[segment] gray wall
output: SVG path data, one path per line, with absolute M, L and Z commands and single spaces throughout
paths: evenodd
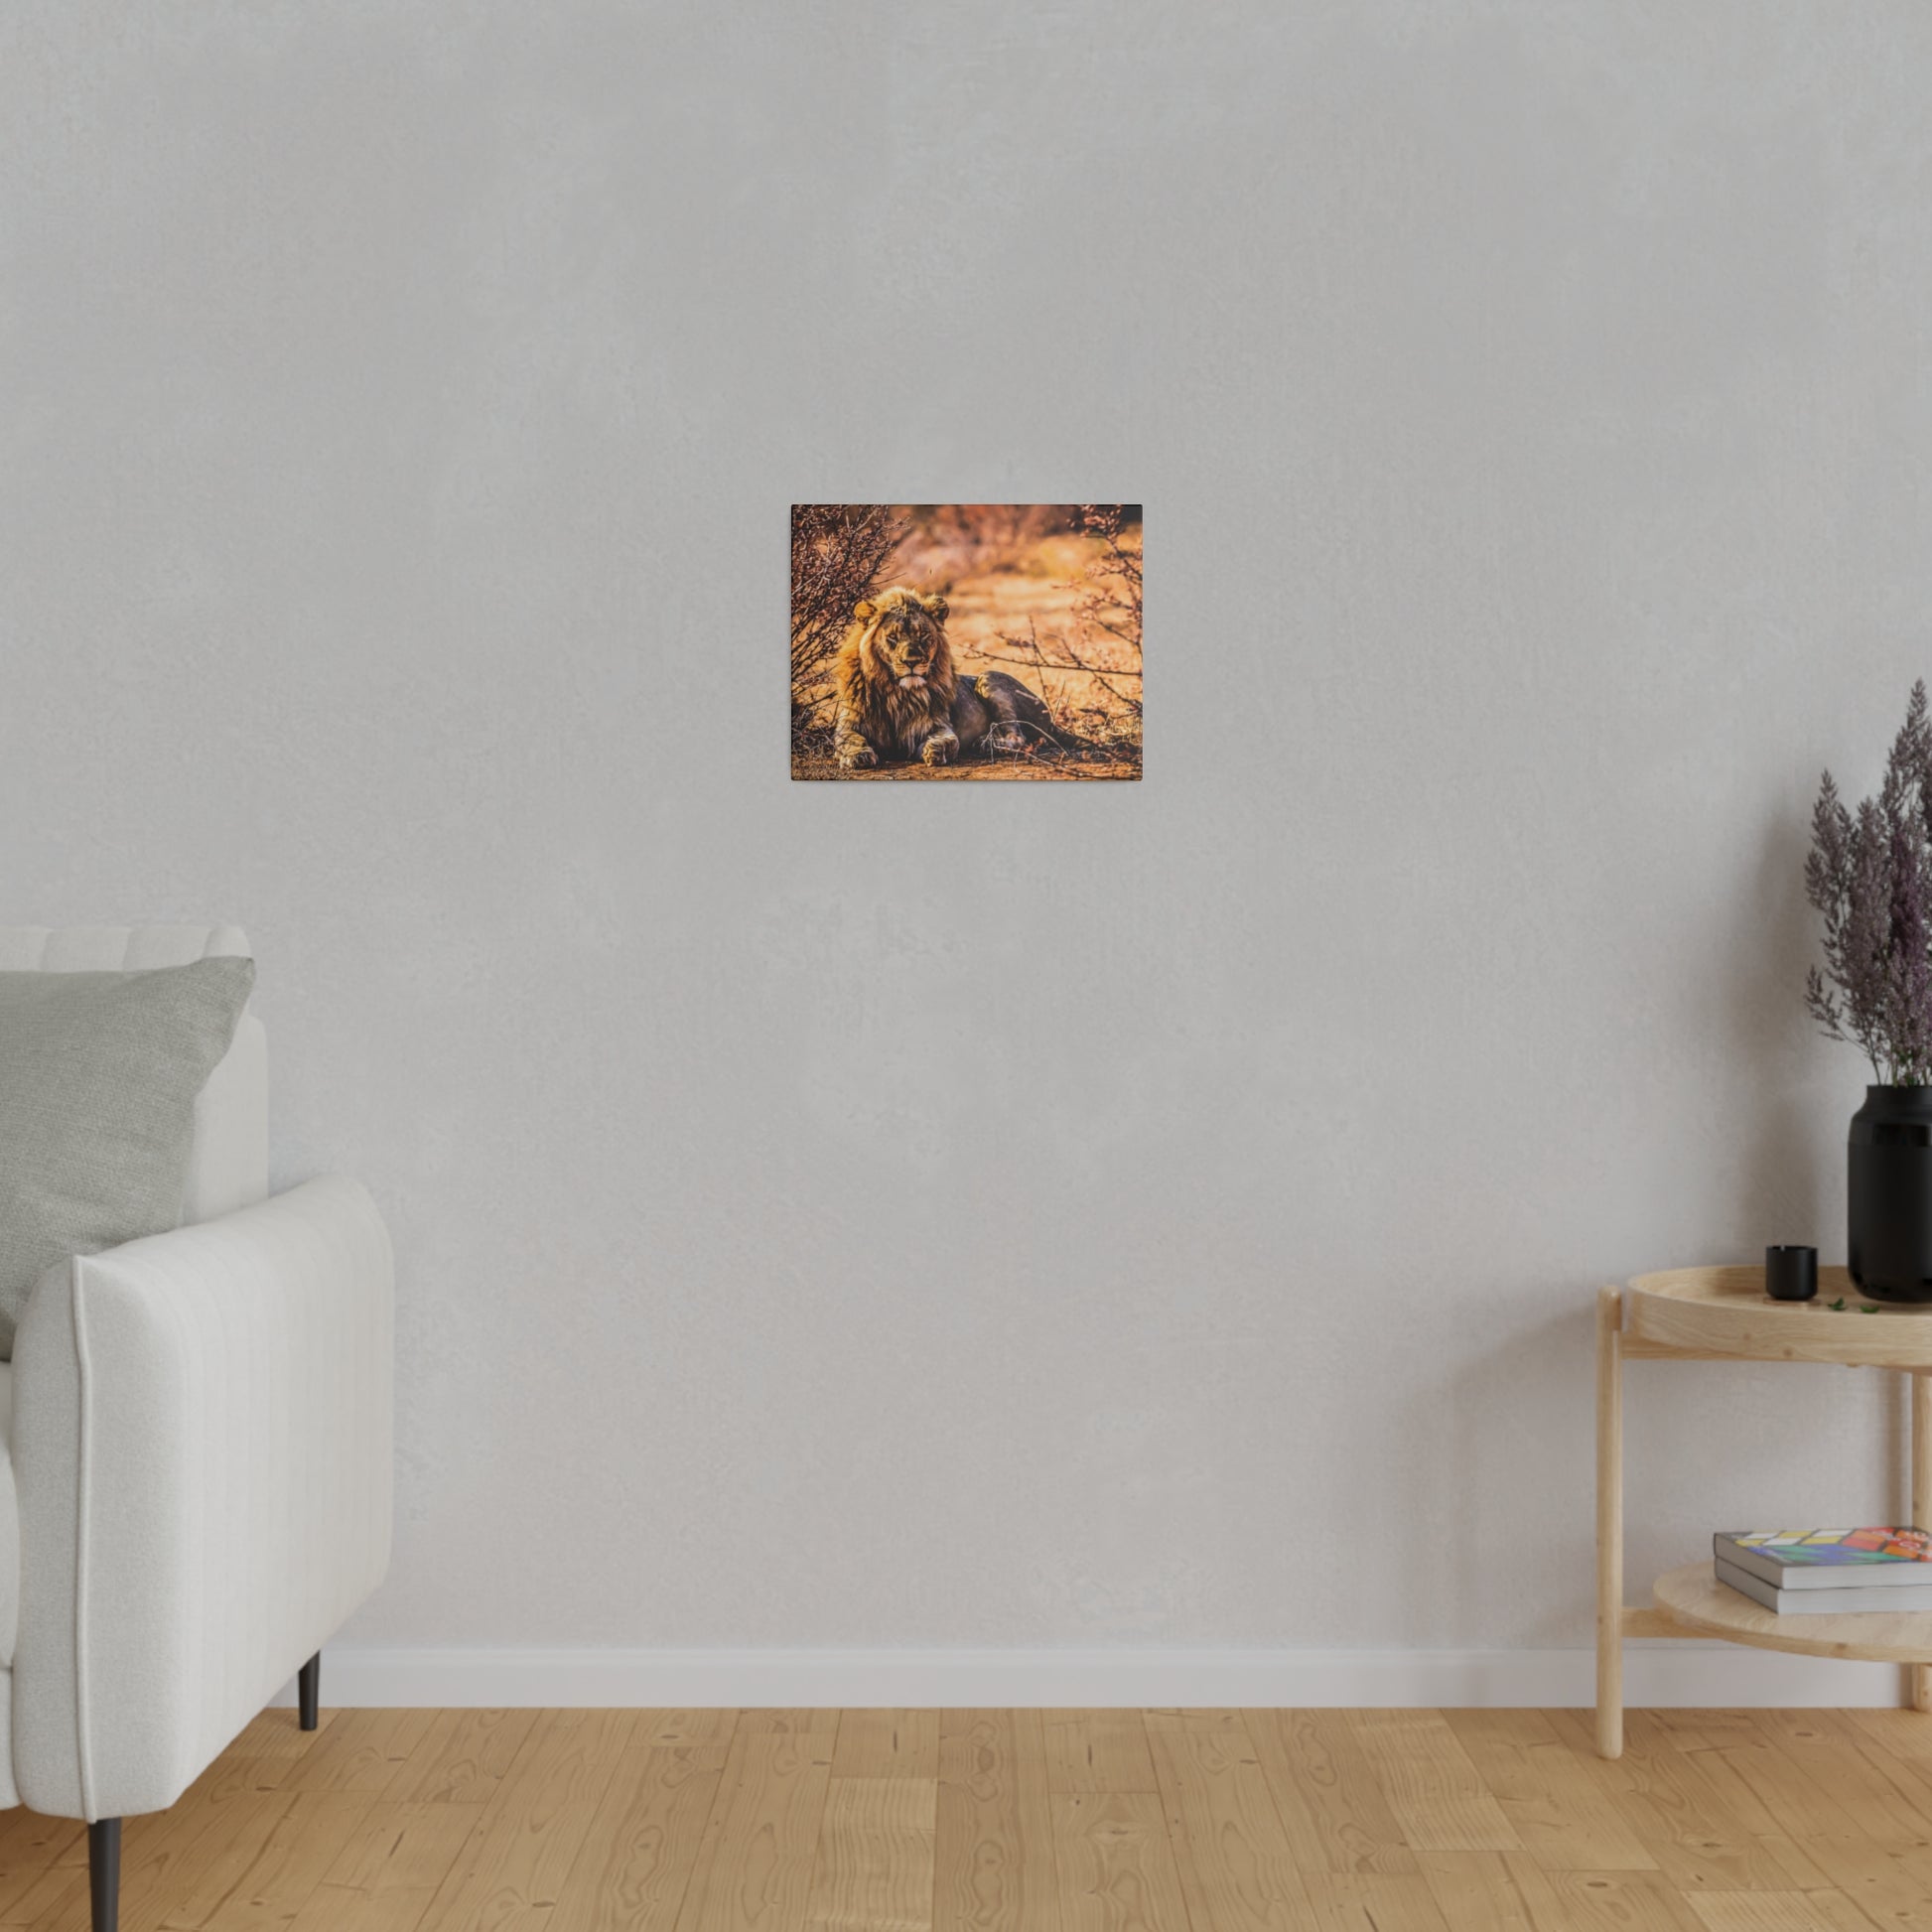
M 0 49 L 6 436 L 0 770 L 6 919 L 235 918 L 255 936 L 275 1063 L 278 1177 L 354 1170 L 391 1214 L 401 1257 L 401 1507 L 394 1579 L 354 1628 L 367 1643 L 1557 1645 L 1587 1636 L 1590 1290 L 1634 1271 L 1811 1237 L 1842 1254 L 1842 1138 L 1863 1068 L 1806 1034 L 1803 825 L 1820 765 L 1866 789 L 1927 650 L 1932 12 L 1912 4 L 1152 6 L 20 5 Z M 792 498 L 1054 499 L 1144 496 L 1153 573 L 1149 764 L 1141 786 L 793 786 L 784 750 L 785 512 Z M 1839 1371 L 1652 1370 L 1634 1393 L 1633 1568 L 1685 1558 L 1715 1525 L 1881 1512 L 1896 1501 L 1896 1400 Z

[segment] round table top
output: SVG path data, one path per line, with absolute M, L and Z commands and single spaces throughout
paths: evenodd
M 1657 1580 L 1653 1593 L 1656 1604 L 1688 1631 L 1746 1644 L 1795 1653 L 1883 1662 L 1932 1663 L 1932 1613 L 1777 1614 L 1716 1580 L 1713 1563 L 1704 1560 L 1667 1573 Z
M 1932 1370 L 1932 1304 L 1914 1306 L 1875 1304 L 1863 1300 L 1844 1267 L 1820 1266 L 1818 1299 L 1805 1303 L 1777 1302 L 1766 1296 L 1761 1264 L 1670 1270 L 1634 1277 L 1624 1298 L 1622 1328 L 1626 1342 L 1695 1354 Z

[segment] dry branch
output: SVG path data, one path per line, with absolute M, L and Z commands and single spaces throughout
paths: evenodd
M 823 687 L 830 662 L 853 619 L 854 605 L 872 593 L 910 526 L 889 505 L 793 504 L 791 532 L 791 699 L 793 740 L 812 728 L 830 699 Z

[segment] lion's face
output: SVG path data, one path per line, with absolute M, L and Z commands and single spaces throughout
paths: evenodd
M 864 628 L 860 647 L 875 678 L 912 693 L 951 682 L 951 664 L 943 624 L 948 610 L 945 599 L 896 588 L 856 605 L 855 616 Z

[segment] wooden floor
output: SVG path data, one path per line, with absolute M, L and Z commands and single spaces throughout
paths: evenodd
M 171 1812 L 126 1824 L 123 1929 L 462 1932 L 743 1932 L 824 1927 L 854 1932 L 1240 1932 L 1321 1927 L 1373 1932 L 1681 1928 L 1683 1932 L 1899 1932 L 1932 1927 L 1932 1719 L 1899 1712 L 1631 1713 L 1626 1757 L 1599 1762 L 1584 1712 L 586 1711 L 333 1712 L 306 1737 L 286 1711 L 265 1714 Z M 79 1929 L 87 1924 L 83 1828 L 18 1811 L 0 1815 L 0 1926 Z

